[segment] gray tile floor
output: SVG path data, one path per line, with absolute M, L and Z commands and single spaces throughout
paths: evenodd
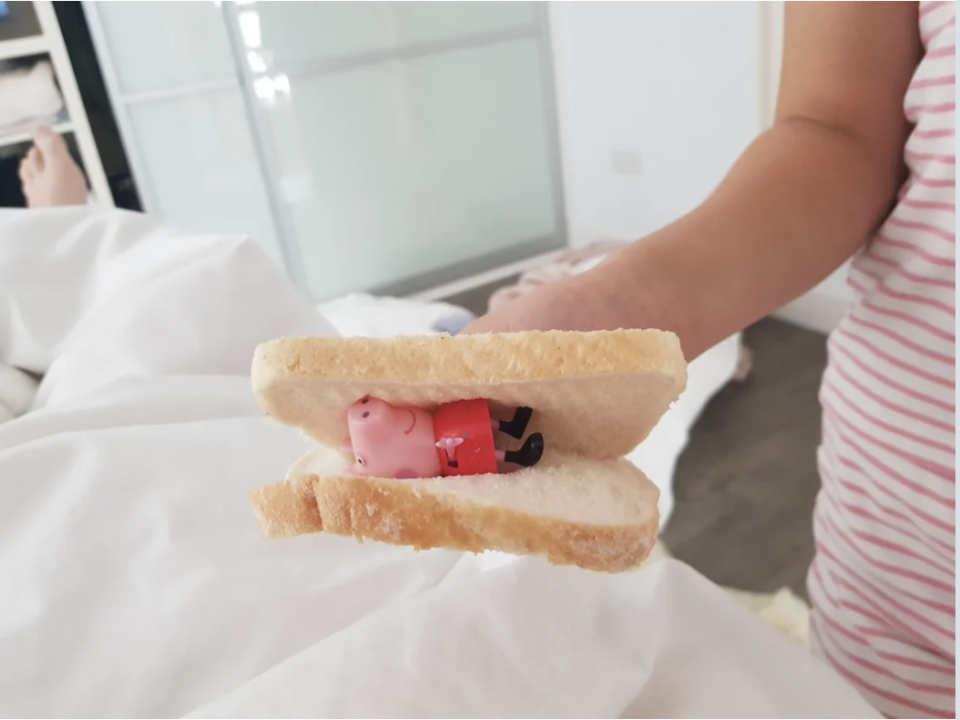
M 692 431 L 690 443 L 680 459 L 674 482 L 676 505 L 662 540 L 673 554 L 721 585 L 765 593 L 787 586 L 805 598 L 805 574 L 813 555 L 812 510 L 819 485 L 815 453 L 820 434 L 820 415 L 817 393 L 826 358 L 825 336 L 768 318 L 746 330 L 745 341 L 755 352 L 753 375 L 743 384 L 732 383 L 715 396 Z

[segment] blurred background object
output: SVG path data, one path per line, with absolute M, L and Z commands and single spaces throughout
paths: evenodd
M 101 157 L 65 44 L 53 3 L 13 1 L 0 3 L 0 207 L 24 207 L 25 203 L 18 176 L 19 163 L 30 148 L 33 132 L 39 125 L 49 126 L 64 136 L 71 153 L 83 171 L 95 201 L 105 205 L 113 205 L 113 197 Z

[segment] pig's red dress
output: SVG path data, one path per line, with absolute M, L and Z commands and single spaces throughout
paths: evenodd
M 461 438 L 463 442 L 454 449 L 455 459 L 451 462 L 445 449 L 437 448 L 441 466 L 441 474 L 445 476 L 494 473 L 498 471 L 491 419 L 488 402 L 483 399 L 459 401 L 441 405 L 433 416 L 435 438 L 438 442 L 444 439 Z

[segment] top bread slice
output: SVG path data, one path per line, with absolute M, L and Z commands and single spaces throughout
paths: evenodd
M 623 457 L 642 442 L 686 386 L 686 365 L 677 336 L 656 330 L 621 330 L 579 333 L 555 331 L 455 336 L 407 336 L 385 339 L 323 337 L 278 339 L 258 346 L 252 368 L 253 392 L 264 411 L 278 422 L 299 428 L 308 438 L 337 449 L 350 440 L 345 415 L 350 405 L 368 394 L 394 404 L 408 404 L 433 409 L 443 403 L 480 397 L 490 401 L 492 416 L 507 420 L 517 406 L 531 407 L 535 412 L 528 432 L 543 432 L 547 450 L 607 459 Z

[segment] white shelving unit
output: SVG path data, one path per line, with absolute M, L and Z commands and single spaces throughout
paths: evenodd
M 14 133 L 0 135 L 0 147 L 14 145 L 30 141 L 33 135 L 32 131 L 22 131 Z M 73 133 L 74 129 L 73 123 L 69 121 L 61 121 L 53 124 L 51 129 L 60 134 Z
M 48 0 L 37 0 L 31 3 L 41 29 L 41 34 L 22 38 L 0 41 L 0 61 L 42 55 L 49 57 L 62 95 L 64 106 L 63 120 L 56 122 L 51 129 L 62 134 L 71 134 L 76 141 L 84 171 L 89 181 L 92 200 L 100 206 L 113 206 L 112 195 L 72 68 L 52 2 Z M 30 142 L 33 129 L 29 128 L 6 134 L 0 133 L 0 148 Z
M 3 60 L 46 53 L 50 52 L 50 44 L 47 38 L 43 36 L 38 36 L 21 39 L 4 41 L 0 42 L 0 60 Z

